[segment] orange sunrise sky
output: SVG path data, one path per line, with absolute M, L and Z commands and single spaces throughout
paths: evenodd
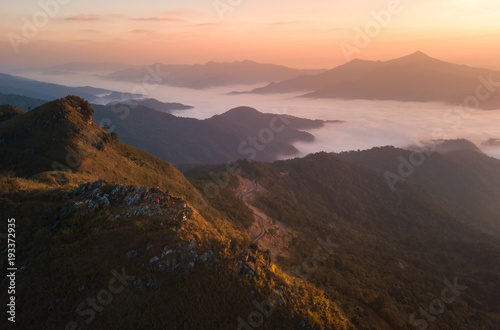
M 31 0 L 22 2 L 4 1 L 0 4 L 0 67 L 44 66 L 77 61 L 147 64 L 157 62 L 176 64 L 204 63 L 210 61 L 233 61 L 246 59 L 303 68 L 329 68 L 347 62 L 341 45 L 355 47 L 356 51 L 352 57 L 374 60 L 388 60 L 420 50 L 433 57 L 462 64 L 500 69 L 500 1 L 492 0 L 370 0 L 346 1 L 342 0 L 287 1 L 239 0 L 132 1 Z M 367 27 L 371 27 L 368 44 L 357 47 L 356 42 L 360 29 L 364 34 Z

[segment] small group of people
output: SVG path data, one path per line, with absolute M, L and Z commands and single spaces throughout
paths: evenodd
M 157 193 L 160 195 L 159 196 L 155 201 L 155 203 L 160 205 L 161 206 L 165 204 L 165 203 L 169 201 L 169 190 L 165 190 L 167 191 L 163 194 L 159 194 L 161 191 L 159 185 L 155 190 L 154 192 Z

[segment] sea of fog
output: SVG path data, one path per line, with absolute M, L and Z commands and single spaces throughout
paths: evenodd
M 295 94 L 253 95 L 249 94 L 227 95 L 233 91 L 249 90 L 259 86 L 237 86 L 197 90 L 158 85 L 150 85 L 146 96 L 166 102 L 177 102 L 192 106 L 193 109 L 173 112 L 177 116 L 204 119 L 227 111 L 238 106 L 249 106 L 266 113 L 287 114 L 310 119 L 339 120 L 344 122 L 328 124 L 322 128 L 308 131 L 315 136 L 315 141 L 310 143 L 296 142 L 295 146 L 300 152 L 300 156 L 319 151 L 332 151 L 336 152 L 371 148 L 375 146 L 392 145 L 398 147 L 405 147 L 438 138 L 452 139 L 464 138 L 473 142 L 489 155 L 500 159 L 500 110 L 488 111 L 469 109 L 438 103 L 324 99 L 310 99 L 300 98 Z M 94 74 L 82 75 L 44 75 L 23 73 L 23 77 L 70 86 L 91 86 L 131 93 L 142 89 L 133 83 L 105 80 Z M 484 144 L 488 139 L 499 139 L 496 143 Z

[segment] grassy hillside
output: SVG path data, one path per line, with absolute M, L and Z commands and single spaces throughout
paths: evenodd
M 279 258 L 279 265 L 291 274 L 302 274 L 316 287 L 323 290 L 331 300 L 339 302 L 357 329 L 405 329 L 422 328 L 418 324 L 414 327 L 410 322 L 411 315 L 416 312 L 415 321 L 423 319 L 431 329 L 494 329 L 500 318 L 500 273 L 499 262 L 500 240 L 498 235 L 487 233 L 486 228 L 472 225 L 465 215 L 450 204 L 411 184 L 404 185 L 394 193 L 390 191 L 382 174 L 363 166 L 348 162 L 330 154 L 320 153 L 303 158 L 266 164 L 241 161 L 242 175 L 259 183 L 267 191 L 261 193 L 255 204 L 273 219 L 282 222 L 298 233 L 289 246 L 291 258 Z M 453 304 L 446 304 L 446 310 L 428 320 L 418 311 L 422 307 L 429 311 L 429 303 L 439 298 L 446 278 L 451 281 L 456 278 L 459 284 L 468 287 Z M 314 257 L 320 242 L 331 240 L 335 247 L 325 260 Z M 207 182 L 209 170 L 216 173 L 224 169 L 210 167 L 186 173 L 200 180 L 200 188 Z M 229 185 L 226 192 L 211 201 L 216 205 L 225 199 L 233 187 Z M 244 208 L 241 204 L 234 203 L 227 211 L 229 216 Z M 470 180 L 474 180 L 474 173 L 469 173 Z
M 386 158 L 373 154 L 381 151 L 396 155 L 402 150 L 385 148 L 367 153 L 372 158 L 353 154 L 339 155 L 320 153 L 297 159 L 268 163 L 245 160 L 238 162 L 239 172 L 225 184 L 212 178 L 227 171 L 227 165 L 212 165 L 189 170 L 189 180 L 170 164 L 118 141 L 117 137 L 92 122 L 93 109 L 85 100 L 72 96 L 46 104 L 27 113 L 10 108 L 10 118 L 0 122 L 1 160 L 0 193 L 1 225 L 7 228 L 7 219 L 16 218 L 16 326 L 21 329 L 99 329 L 103 328 L 136 329 L 247 329 L 423 329 L 494 329 L 500 321 L 500 239 L 486 221 L 471 221 L 472 207 L 487 209 L 495 195 L 497 162 L 474 151 L 436 155 L 418 181 L 409 180 L 392 192 L 381 169 Z M 262 188 L 251 202 L 274 221 L 287 227 L 292 236 L 286 247 L 287 253 L 274 259 L 271 252 L 250 239 L 245 230 L 253 224 L 253 214 L 234 191 L 241 177 L 254 181 Z M 462 175 L 451 188 L 460 190 L 455 201 L 425 179 L 431 182 Z M 462 209 L 455 206 L 466 194 L 484 193 Z M 207 196 L 206 185 L 216 182 L 219 192 Z M 0 282 L 1 299 L 7 300 L 7 280 Z M 6 327 L 7 310 L 3 307 L 2 328 Z M 229 113 L 223 120 L 227 123 L 238 113 Z M 266 236 L 278 239 L 278 233 L 269 231 Z M 373 165 L 370 169 L 360 159 Z
M 436 152 L 426 155 L 421 165 L 415 167 L 413 173 L 407 178 L 403 178 L 404 182 L 397 182 L 394 188 L 399 189 L 408 183 L 415 184 L 443 200 L 450 203 L 453 207 L 463 212 L 464 216 L 468 223 L 481 227 L 485 230 L 500 233 L 500 206 L 498 202 L 500 198 L 500 160 L 486 156 L 479 150 L 467 146 L 462 144 L 459 148 L 443 150 L 439 144 L 435 148 Z M 388 147 L 384 147 L 358 152 L 343 153 L 338 156 L 344 159 L 370 167 L 383 174 L 389 172 L 399 176 L 398 168 L 403 160 L 409 161 L 412 154 L 411 151 Z M 459 143 L 461 141 L 450 141 L 443 143 L 446 145 Z
M 167 186 L 176 194 L 192 197 L 194 193 L 185 177 L 172 166 L 145 152 L 117 141 L 116 136 L 107 132 L 92 121 L 92 108 L 88 103 L 77 97 L 69 97 L 51 102 L 0 124 L 0 137 L 5 143 L 0 149 L 4 156 L 0 162 L 0 170 L 13 172 L 20 177 L 34 177 L 39 181 L 54 184 L 73 184 L 91 181 L 95 178 L 105 178 L 110 181 L 123 182 L 136 185 Z
M 1 165 L 0 192 L 1 225 L 7 229 L 7 219 L 16 218 L 16 329 L 165 329 L 224 329 L 250 323 L 266 329 L 312 327 L 322 329 L 348 329 L 350 322 L 338 303 L 326 297 L 324 292 L 302 279 L 289 275 L 277 267 L 267 251 L 256 245 L 218 210 L 200 203 L 194 186 L 174 167 L 144 152 L 121 143 L 92 122 L 92 110 L 88 103 L 76 97 L 66 97 L 2 122 L 0 132 L 6 142 L 0 150 L 5 157 Z M 74 150 L 82 158 L 68 165 L 67 148 Z M 4 279 L 0 284 L 2 301 L 7 301 L 7 283 Z M 1 326 L 7 329 L 7 309 L 3 306 Z M 54 161 L 66 167 L 55 170 L 50 167 Z M 2 252 L 7 242 L 2 240 Z

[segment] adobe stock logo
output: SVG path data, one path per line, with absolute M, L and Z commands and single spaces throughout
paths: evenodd
M 60 10 L 60 5 L 67 5 L 72 0 L 52 0 L 42 1 L 42 0 L 37 3 L 41 9 L 34 13 L 31 20 L 25 17 L 22 18 L 23 24 L 21 28 L 21 35 L 13 32 L 8 33 L 8 38 L 13 49 L 16 54 L 19 53 L 19 46 L 22 44 L 28 44 L 30 40 L 36 37 L 41 29 L 49 23 L 49 18 L 52 18 L 59 14 Z
M 241 156 L 245 155 L 249 155 L 248 159 L 254 160 L 256 159 L 258 152 L 262 152 L 266 147 L 268 145 L 274 141 L 276 134 L 283 132 L 290 123 L 285 116 L 275 116 L 270 120 L 269 126 L 261 129 L 256 136 L 249 136 L 247 140 L 241 142 L 238 146 L 237 151 Z M 281 120 L 281 123 L 276 123 Z
M 224 15 L 228 12 L 233 12 L 236 8 L 242 4 L 243 0 L 224 0 L 226 1 L 218 0 L 214 0 L 213 2 L 213 6 L 217 14 L 221 20 L 224 20 Z
M 462 285 L 458 284 L 457 278 L 456 276 L 453 283 L 452 283 L 446 279 L 444 281 L 445 286 L 441 292 L 440 298 L 435 299 L 430 302 L 427 309 L 420 307 L 419 309 L 419 313 L 416 312 L 409 316 L 409 324 L 420 330 L 424 330 L 428 328 L 428 325 L 436 320 L 438 316 L 444 312 L 446 308 L 446 306 L 451 304 L 461 295 L 462 291 L 466 290 L 467 286 Z M 420 316 L 424 318 L 418 319 L 416 318 Z
M 486 78 L 480 75 L 477 79 L 479 83 L 472 94 L 464 98 L 459 109 L 451 109 L 443 114 L 442 120 L 451 126 L 449 131 L 456 131 L 463 126 L 463 121 L 471 116 L 471 112 L 475 110 L 480 109 L 481 101 L 487 101 L 500 87 L 500 81 L 494 81 L 493 73 Z M 402 184 L 416 172 L 416 169 L 423 165 L 429 157 L 433 155 L 436 151 L 436 145 L 431 143 L 430 147 L 412 151 L 406 159 L 401 154 L 398 158 L 399 162 L 396 173 L 385 171 L 384 176 L 392 193 L 396 191 L 396 184 Z M 432 132 L 432 136 L 431 141 L 437 141 L 447 139 L 445 128 L 435 128 Z
M 94 321 L 98 313 L 102 313 L 107 305 L 109 305 L 136 277 L 134 276 L 127 275 L 123 267 L 120 274 L 115 270 L 110 271 L 113 276 L 109 281 L 107 286 L 99 291 L 96 296 L 91 297 L 89 296 L 77 306 L 76 312 L 79 317 L 86 318 L 82 321 L 87 325 Z M 70 321 L 65 325 L 65 330 L 78 330 L 82 329 L 76 321 Z
M 350 62 L 353 58 L 353 55 L 361 53 L 361 50 L 369 46 L 373 39 L 380 35 L 381 32 L 391 24 L 393 16 L 401 14 L 404 8 L 399 0 L 390 0 L 387 5 L 387 8 L 379 11 L 372 11 L 370 14 L 372 19 L 365 24 L 364 29 L 357 27 L 354 29 L 356 33 L 353 40 L 353 44 L 343 42 L 340 44 L 340 48 L 346 60 Z
M 273 314 L 274 308 L 270 302 L 271 301 L 264 301 L 259 303 L 254 299 L 253 304 L 257 309 L 249 314 L 246 321 L 238 315 L 237 321 L 238 319 L 238 325 L 237 330 L 250 330 L 258 328 L 263 325 L 265 320 L 264 317 L 271 318 L 272 314 Z M 274 292 L 273 297 L 270 299 L 274 300 L 277 298 Z

